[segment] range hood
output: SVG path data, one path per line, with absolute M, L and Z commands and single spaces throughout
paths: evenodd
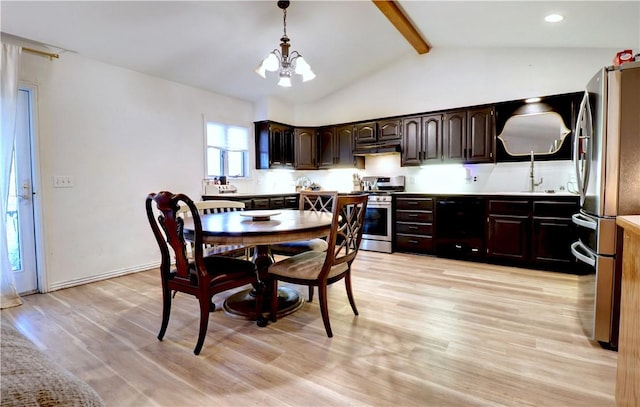
M 353 151 L 353 156 L 359 156 L 376 155 L 387 154 L 400 153 L 401 151 L 400 144 L 378 143 L 371 143 L 373 144 L 357 145 Z

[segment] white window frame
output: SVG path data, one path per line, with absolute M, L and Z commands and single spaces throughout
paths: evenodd
M 229 179 L 251 179 L 251 163 L 253 132 L 252 128 L 250 124 L 215 119 L 204 117 L 203 124 L 203 148 L 204 168 L 203 166 L 204 179 L 211 180 L 219 176 L 208 174 L 208 150 L 209 148 L 207 136 L 207 127 L 208 123 L 213 123 L 225 126 L 226 127 L 236 127 L 245 128 L 247 131 L 247 148 L 244 161 L 244 176 L 232 176 L 228 175 L 228 160 L 226 159 L 226 154 L 223 155 L 223 170 L 226 174 L 221 174 Z

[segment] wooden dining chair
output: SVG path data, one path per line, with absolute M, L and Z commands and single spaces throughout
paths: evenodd
M 193 295 L 198 299 L 200 307 L 200 323 L 198 339 L 194 351 L 196 355 L 201 352 L 208 326 L 209 314 L 216 309 L 212 299 L 215 294 L 252 283 L 256 289 L 256 311 L 258 325 L 263 326 L 267 323 L 261 315 L 263 303 L 263 287 L 254 264 L 246 260 L 220 256 L 203 257 L 203 236 L 200 215 L 194 202 L 186 195 L 163 191 L 149 194 L 146 199 L 146 208 L 147 216 L 161 253 L 160 271 L 162 284 L 163 302 L 163 311 L 161 328 L 157 339 L 163 340 L 169 320 L 172 300 L 171 291 L 178 291 Z M 183 235 L 184 225 L 184 218 L 178 215 L 180 204 L 185 205 L 194 224 L 194 255 L 192 260 L 187 257 L 187 245 Z
M 292 256 L 309 251 L 324 252 L 328 249 L 328 245 L 325 238 L 315 238 L 309 240 L 286 242 L 275 244 L 270 246 L 271 255 Z M 299 197 L 299 210 L 312 210 L 318 212 L 331 212 L 333 205 L 338 194 L 337 191 L 301 191 Z M 311 302 L 313 298 L 314 287 L 309 285 L 308 301 Z
M 336 197 L 332 209 L 333 216 L 331 230 L 327 240 L 328 247 L 326 252 L 308 251 L 285 259 L 272 264 L 268 270 L 272 282 L 271 321 L 276 321 L 278 281 L 318 287 L 320 309 L 328 338 L 333 336 L 328 315 L 327 286 L 344 278 L 348 298 L 354 314 L 358 316 L 351 285 L 351 266 L 357 254 L 362 237 L 367 200 L 367 195 L 346 195 Z
M 205 201 L 196 201 L 194 203 L 200 215 L 215 213 L 220 213 L 238 211 L 243 211 L 246 205 L 242 202 L 227 200 L 207 200 Z M 243 257 L 250 261 L 252 248 L 241 244 L 229 245 L 218 244 L 214 245 L 210 244 L 205 244 L 204 256 L 218 255 L 234 257 Z M 189 209 L 186 205 L 182 205 L 178 212 L 179 216 L 186 217 L 190 216 Z M 190 242 L 188 254 L 191 258 L 193 255 L 194 243 Z

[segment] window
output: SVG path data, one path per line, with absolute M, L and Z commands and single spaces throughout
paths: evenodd
M 234 177 L 247 177 L 249 165 L 249 128 L 240 126 L 213 122 L 208 121 L 206 127 L 206 171 L 205 178 L 212 178 L 221 176 Z

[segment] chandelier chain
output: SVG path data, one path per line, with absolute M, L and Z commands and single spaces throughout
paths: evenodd
M 283 9 L 283 21 L 284 37 L 288 36 L 287 35 L 286 28 L 286 24 L 287 10 L 285 9 Z

